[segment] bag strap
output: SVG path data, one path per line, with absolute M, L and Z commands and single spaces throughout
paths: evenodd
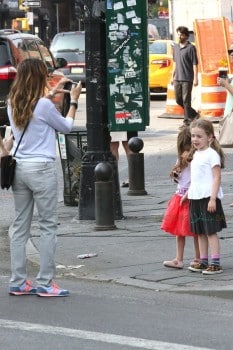
M 16 150 L 14 152 L 13 157 L 15 157 L 17 151 L 21 142 L 27 128 L 29 124 L 29 120 L 28 120 L 26 125 L 21 136 L 16 148 Z

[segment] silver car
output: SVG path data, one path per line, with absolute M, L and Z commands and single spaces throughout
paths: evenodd
M 77 31 L 73 32 L 62 32 L 55 35 L 50 46 L 50 50 L 53 54 L 56 59 L 61 57 L 66 59 L 67 65 L 61 69 L 65 76 L 73 81 L 77 82 L 81 80 L 82 84 L 85 85 L 86 75 L 85 52 L 85 32 L 81 31 Z

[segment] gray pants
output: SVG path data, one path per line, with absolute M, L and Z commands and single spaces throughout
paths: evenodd
M 17 162 L 14 183 L 12 187 L 13 191 L 15 208 L 15 219 L 12 227 L 11 248 L 11 274 L 10 286 L 19 286 L 24 283 L 27 278 L 26 257 L 26 246 L 27 242 L 30 237 L 30 231 L 35 202 L 38 212 L 38 217 L 40 232 L 40 269 L 37 278 L 38 285 L 50 285 L 55 273 L 55 263 L 54 259 L 56 244 L 57 218 L 58 186 L 56 168 L 55 162 L 23 162 Z

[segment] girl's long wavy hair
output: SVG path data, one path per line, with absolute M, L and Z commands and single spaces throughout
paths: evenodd
M 215 150 L 219 155 L 220 156 L 221 168 L 224 168 L 225 166 L 225 156 L 223 151 L 218 141 L 215 136 L 214 131 L 214 129 L 212 124 L 210 121 L 202 119 L 198 119 L 193 121 L 190 126 L 190 130 L 192 130 L 192 128 L 199 128 L 203 130 L 208 137 L 210 136 L 213 138 L 212 139 L 209 146 Z M 188 158 L 189 161 L 191 161 L 196 150 L 193 145 L 192 145 Z
M 176 165 L 172 168 L 170 175 L 172 177 L 174 176 L 174 172 L 180 173 L 182 170 L 188 166 L 188 157 L 191 147 L 191 133 L 189 127 L 184 127 L 179 133 L 177 137 L 177 149 L 178 157 Z
M 18 128 L 23 129 L 28 121 L 32 118 L 34 108 L 36 104 L 40 97 L 44 96 L 44 92 L 47 85 L 47 68 L 44 62 L 38 59 L 32 58 L 30 59 L 25 59 L 18 65 L 16 77 L 11 87 L 9 94 L 9 98 L 12 111 L 13 120 L 15 124 Z

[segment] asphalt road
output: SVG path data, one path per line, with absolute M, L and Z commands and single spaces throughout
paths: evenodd
M 30 349 L 35 350 L 48 349 L 87 350 L 91 349 L 106 350 L 154 349 L 159 350 L 200 350 L 209 349 L 228 350 L 232 348 L 232 329 L 233 311 L 232 298 L 226 298 L 197 295 L 188 293 L 178 293 L 158 292 L 130 286 L 121 286 L 110 283 L 75 280 L 71 278 L 67 279 L 61 276 L 57 282 L 71 291 L 72 296 L 68 298 L 56 298 L 46 299 L 35 296 L 15 297 L 9 296 L 7 291 L 10 272 L 8 227 L 13 218 L 13 199 L 10 191 L 0 191 L 1 205 L 0 240 L 0 261 L 1 265 L 0 282 L 0 350 L 19 350 Z M 174 162 L 176 133 L 173 126 L 178 124 L 177 120 L 164 120 L 156 117 L 164 111 L 165 102 L 153 100 L 151 104 L 151 125 L 142 135 L 144 141 L 145 155 L 145 168 L 148 181 L 167 173 Z M 127 162 L 122 147 L 120 153 L 119 169 L 120 179 L 124 180 L 127 175 Z M 77 120 L 80 126 L 85 125 L 85 96 L 83 95 L 80 101 Z M 62 200 L 62 172 L 58 158 L 60 190 L 60 200 Z M 232 158 L 230 150 L 227 150 L 229 169 L 225 170 L 231 171 Z M 30 263 L 29 271 L 34 273 L 38 269 Z
M 35 296 L 14 297 L 6 295 L 5 288 L 7 281 L 1 278 L 0 303 L 1 314 L 0 323 L 1 350 L 14 350 L 16 346 L 18 350 L 30 349 L 35 350 L 47 349 L 88 350 L 94 349 L 99 350 L 128 350 L 132 349 L 181 350 L 200 350 L 205 349 L 228 350 L 232 348 L 232 324 L 233 314 L 232 302 L 224 299 L 182 294 L 150 291 L 131 287 L 118 286 L 110 283 L 103 283 L 63 280 L 62 284 L 72 292 L 72 297 L 66 298 L 55 298 L 46 299 Z

